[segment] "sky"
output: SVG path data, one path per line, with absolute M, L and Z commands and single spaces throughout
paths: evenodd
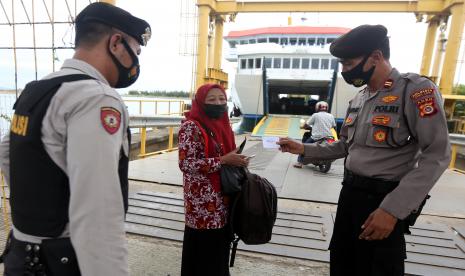
M 158 0 L 117 0 L 118 6 L 149 22 L 152 28 L 152 38 L 147 47 L 143 47 L 140 58 L 141 72 L 139 80 L 132 87 L 119 91 L 123 94 L 129 90 L 180 90 L 187 91 L 191 88 L 192 72 L 192 56 L 184 54 L 192 49 L 192 39 L 187 36 L 193 32 L 193 20 L 189 17 L 181 18 L 181 10 L 186 11 L 186 3 L 192 6 L 193 0 L 162 1 Z M 224 26 L 224 36 L 230 31 L 271 26 L 286 26 L 288 22 L 287 18 L 291 15 L 293 25 L 322 26 L 336 26 L 352 28 L 362 24 L 382 24 L 388 27 L 391 44 L 391 64 L 402 72 L 419 72 L 427 23 L 416 23 L 415 15 L 406 13 L 256 13 L 254 14 L 238 14 L 234 22 L 226 22 Z M 29 81 L 35 79 L 33 50 L 17 50 L 18 68 L 18 87 L 22 88 Z M 15 81 L 13 51 L 0 49 L 0 88 L 15 88 Z M 71 46 L 74 38 L 72 25 L 64 24 L 55 26 L 55 46 Z M 39 79 L 52 71 L 52 59 L 51 50 L 38 50 L 37 55 Z M 27 24 L 16 29 L 17 46 L 33 46 L 32 28 Z M 51 46 L 51 25 L 36 26 L 36 46 Z M 0 47 L 12 47 L 12 28 L 8 26 L 0 26 Z M 66 21 L 69 16 L 64 1 L 55 1 L 55 21 Z M 56 71 L 65 59 L 72 56 L 73 50 L 57 50 Z M 46 12 L 41 1 L 36 1 L 36 21 L 47 21 Z M 465 83 L 465 66 L 462 62 L 457 69 L 456 83 Z M 17 22 L 27 20 L 21 5 L 17 3 L 15 15 Z M 235 73 L 235 65 L 223 59 L 222 66 L 223 70 L 231 74 Z M 82 9 L 89 0 L 78 0 L 77 10 Z M 11 12 L 11 1 L 3 1 L 6 10 Z M 0 10 L 0 23 L 6 23 L 6 16 Z M 463 44 L 458 59 L 463 60 L 464 50 Z M 30 1 L 24 1 L 26 7 L 30 8 Z M 229 48 L 225 41 L 223 53 Z M 46 1 L 51 7 L 51 0 Z M 70 7 L 74 14 L 74 7 Z M 308 20 L 302 22 L 303 17 Z

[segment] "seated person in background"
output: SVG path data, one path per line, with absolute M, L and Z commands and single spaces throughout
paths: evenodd
M 337 126 L 333 115 L 328 112 L 328 105 L 325 101 L 321 101 L 316 104 L 316 111 L 305 124 L 302 128 L 311 130 L 311 136 L 302 142 L 305 143 L 312 143 L 321 139 L 328 137 L 332 137 L 331 129 Z M 302 162 L 302 158 L 299 154 L 298 162 L 293 166 L 297 168 L 302 168 L 303 164 Z

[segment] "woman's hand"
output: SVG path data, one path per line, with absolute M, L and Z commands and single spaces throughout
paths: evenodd
M 236 153 L 237 149 L 236 149 L 223 156 L 219 157 L 220 159 L 221 164 L 230 165 L 234 166 L 247 167 L 249 163 L 249 161 L 247 158 L 247 156 Z

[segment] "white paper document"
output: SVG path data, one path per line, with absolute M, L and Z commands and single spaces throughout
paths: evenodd
M 263 148 L 268 149 L 279 149 L 280 146 L 276 144 L 279 140 L 279 137 L 269 136 L 264 136 L 263 138 L 262 136 Z

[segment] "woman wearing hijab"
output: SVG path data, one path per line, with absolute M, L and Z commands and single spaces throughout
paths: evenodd
M 192 109 L 185 114 L 186 118 L 183 122 L 178 134 L 179 166 L 183 174 L 184 199 L 185 211 L 185 228 L 183 246 L 181 275 L 186 276 L 229 276 L 228 262 L 231 237 L 228 224 L 229 206 L 229 198 L 223 195 L 221 189 L 220 170 L 222 165 L 247 166 L 248 162 L 245 155 L 236 154 L 236 147 L 227 112 L 226 93 L 220 85 L 214 84 L 205 84 L 199 88 L 192 102 Z

